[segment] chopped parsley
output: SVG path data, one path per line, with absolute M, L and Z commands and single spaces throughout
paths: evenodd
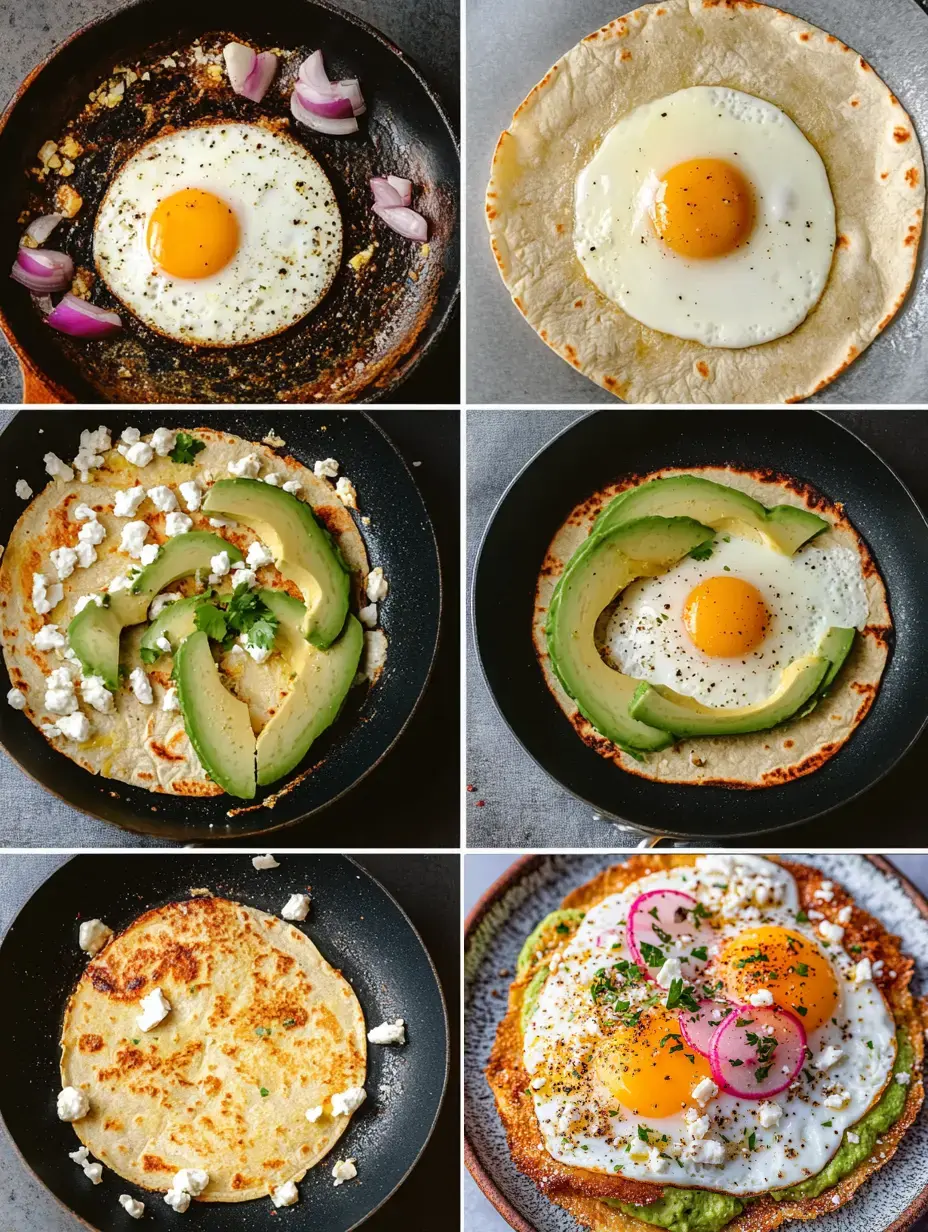
M 801 1017 L 805 1017 L 807 1014 L 807 1007 L 799 1005 L 795 1005 L 791 1008 Z
M 556 925 L 555 931 L 559 934 L 563 935 L 569 933 L 570 929 L 568 925 L 562 922 L 561 922 Z
M 269 1097 L 269 1091 L 265 1088 L 261 1086 L 260 1091 L 261 1098 Z
M 665 1005 L 667 1009 L 682 1008 L 694 1013 L 699 1012 L 700 1006 L 695 994 L 694 986 L 684 984 L 682 977 L 672 980 L 669 988 Z
M 637 1129 L 637 1135 L 640 1140 L 645 1142 L 649 1142 L 649 1135 L 650 1131 L 648 1127 L 638 1124 Z
M 702 961 L 706 961 L 708 957 L 707 947 L 703 946 L 694 949 L 690 952 L 692 957 Z
M 758 949 L 755 953 L 737 961 L 735 964 L 736 968 L 742 969 L 751 963 L 765 962 L 769 961 L 768 955 Z
M 665 956 L 663 951 L 657 947 L 647 942 L 641 942 L 640 947 L 642 957 L 649 968 L 659 968 L 663 966 L 665 962 Z
M 140 1043 L 140 1039 L 136 1038 L 131 1040 L 132 1045 L 137 1045 Z
M 699 561 L 703 561 L 708 559 L 712 556 L 714 549 L 712 542 L 706 542 L 695 546 L 688 552 L 688 556 L 693 559 Z
M 809 970 L 808 965 L 804 963 L 800 963 L 796 965 L 796 971 L 800 977 L 804 978 L 808 976 Z
M 755 1148 L 756 1142 L 756 1134 L 753 1130 L 749 1135 L 747 1140 L 748 1146 L 748 1150 L 752 1152 Z
M 188 433 L 182 431 L 177 434 L 175 446 L 169 455 L 175 463 L 192 464 L 195 456 L 205 448 L 205 443 Z
M 796 922 L 803 923 L 809 922 L 809 916 L 804 910 L 800 909 L 795 916 Z

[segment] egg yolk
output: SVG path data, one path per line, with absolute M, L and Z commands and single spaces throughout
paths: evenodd
M 720 576 L 704 579 L 688 595 L 684 606 L 683 619 L 686 630 L 695 646 L 705 654 L 714 657 L 729 657 L 745 655 L 760 644 L 766 634 L 769 620 L 767 608 L 759 591 L 750 583 L 734 576 Z
M 701 1078 L 711 1076 L 708 1060 L 689 1047 L 681 1033 L 678 1016 L 657 1006 L 653 1011 L 643 1014 L 636 1026 L 626 1027 L 611 1035 L 599 1054 L 596 1066 L 598 1076 L 616 1101 L 638 1117 L 661 1117 L 677 1114 L 692 1103 L 691 1091 Z
M 678 163 L 662 177 L 660 190 L 652 210 L 652 219 L 656 232 L 674 252 L 685 257 L 702 259 L 723 256 L 732 252 L 749 237 L 754 223 L 754 195 L 750 184 L 737 168 L 720 159 L 704 158 Z
M 798 1016 L 807 1032 L 820 1027 L 833 1016 L 838 998 L 838 985 L 831 963 L 816 945 L 796 932 L 776 926 L 762 926 L 742 933 L 728 942 L 719 955 L 716 966 L 717 977 L 721 979 L 727 996 L 733 1001 L 747 1003 L 751 994 L 763 989 L 769 990 L 776 1005 Z
M 211 193 L 200 189 L 185 188 L 162 199 L 151 215 L 147 231 L 147 246 L 151 258 L 162 271 L 175 278 L 189 279 L 209 276 L 220 271 L 234 256 L 239 244 L 239 229 L 236 217 L 229 205 Z

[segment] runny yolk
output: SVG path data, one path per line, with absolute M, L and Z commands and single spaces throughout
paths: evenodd
M 614 1099 L 623 1107 L 640 1117 L 662 1117 L 677 1114 L 692 1103 L 692 1088 L 704 1077 L 710 1077 L 709 1061 L 687 1045 L 681 1033 L 678 1016 L 661 1007 L 656 1007 L 652 1012 L 643 1014 L 637 1024 L 623 1028 L 610 1037 L 597 1057 L 596 1072 Z
M 838 985 L 831 963 L 814 943 L 797 932 L 771 925 L 744 931 L 728 942 L 717 959 L 715 971 L 722 979 L 726 995 L 735 1002 L 748 1003 L 750 995 L 764 989 L 771 993 L 775 1005 L 798 1016 L 807 1032 L 820 1027 L 833 1016 L 838 997 Z
M 184 188 L 162 199 L 151 215 L 147 231 L 147 247 L 153 262 L 165 273 L 176 278 L 190 279 L 210 276 L 220 271 L 234 256 L 239 244 L 239 226 L 233 210 L 222 200 L 209 192 L 194 188 Z
M 736 167 L 720 159 L 704 158 L 678 163 L 661 178 L 661 187 L 650 213 L 656 232 L 672 250 L 681 256 L 700 259 L 717 257 L 729 254 L 749 237 L 754 223 L 754 194 L 748 181 Z
M 717 576 L 704 579 L 688 594 L 684 607 L 683 617 L 685 628 L 695 646 L 705 654 L 714 657 L 731 657 L 744 655 L 760 644 L 767 632 L 769 617 L 763 598 L 755 586 L 739 577 Z

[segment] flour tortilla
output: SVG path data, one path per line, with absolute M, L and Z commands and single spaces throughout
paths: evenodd
M 537 584 L 532 636 L 548 687 L 582 739 L 604 758 L 624 770 L 655 781 L 746 788 L 774 786 L 813 772 L 838 752 L 872 707 L 888 657 L 892 626 L 885 587 L 867 547 L 840 506 L 789 477 L 724 468 L 669 468 L 643 476 L 635 476 L 599 492 L 573 511 L 552 540 Z M 740 490 L 767 507 L 786 503 L 811 510 L 832 524 L 813 541 L 820 548 L 844 547 L 854 550 L 860 557 L 869 609 L 866 628 L 856 636 L 853 646 L 829 693 L 810 714 L 765 731 L 750 734 L 681 739 L 677 744 L 636 761 L 598 733 L 568 696 L 551 669 L 544 632 L 548 607 L 560 574 L 576 548 L 584 541 L 598 513 L 618 492 L 658 477 L 665 478 L 681 474 L 695 475 Z
M 841 41 L 779 9 L 742 0 L 664 0 L 638 9 L 591 34 L 559 60 L 519 107 L 494 154 L 486 205 L 493 252 L 515 304 L 546 343 L 582 373 L 627 402 L 771 402 L 800 400 L 828 384 L 871 343 L 899 309 L 914 273 L 925 204 L 922 150 L 908 114 L 869 65 Z M 741 351 L 710 348 L 651 330 L 627 315 L 587 280 L 573 248 L 575 178 L 618 119 L 645 102 L 697 85 L 722 85 L 753 94 L 778 106 L 794 120 L 825 161 L 835 202 L 838 243 L 828 283 L 817 307 L 791 335 Z
M 310 503 L 319 521 L 329 530 L 352 574 L 352 599 L 355 610 L 363 601 L 361 588 L 369 567 L 364 541 L 348 509 L 337 499 L 332 485 L 289 456 L 280 456 L 272 448 L 208 428 L 197 428 L 193 434 L 206 445 L 191 465 L 157 457 L 143 469 L 131 465 L 114 449 L 106 453 L 104 466 L 90 472 L 90 482 L 53 480 L 29 504 L 15 526 L 0 564 L 0 636 L 10 680 L 27 695 L 26 716 L 41 729 L 56 718 L 44 710 L 45 677 L 64 661 L 58 652 L 39 652 L 32 640 L 43 624 L 54 623 L 65 633 L 79 597 L 103 589 L 135 563 L 119 546 L 122 530 L 129 520 L 143 520 L 151 527 L 147 542 L 165 543 L 164 515 L 155 512 L 147 499 L 132 519 L 112 515 L 116 491 L 136 486 L 171 485 L 182 511 L 187 512 L 177 486 L 196 477 L 204 488 L 229 474 L 228 465 L 254 452 L 262 462 L 262 475 L 270 469 L 301 484 L 300 498 Z M 188 740 L 180 712 L 163 712 L 161 702 L 172 681 L 173 659 L 167 654 L 146 670 L 153 687 L 154 705 L 141 705 L 126 682 L 115 695 L 115 712 L 101 715 L 77 698 L 91 722 L 91 738 L 81 746 L 63 736 L 50 737 L 50 744 L 90 772 L 154 791 L 191 796 L 222 795 L 222 789 L 208 778 Z M 33 573 L 42 571 L 52 580 L 57 575 L 48 555 L 53 548 L 76 545 L 79 526 L 71 510 L 82 502 L 95 509 L 108 534 L 97 550 L 98 561 L 87 569 L 77 568 L 64 583 L 64 599 L 47 617 L 36 614 L 31 598 Z M 280 653 L 258 666 L 248 655 L 225 654 L 220 665 L 232 691 L 249 705 L 254 729 L 260 732 L 289 688 L 290 668 Z M 244 553 L 259 537 L 242 523 L 214 529 L 203 511 L 191 513 L 192 530 L 215 532 Z M 142 663 L 139 646 L 146 624 L 126 628 L 121 638 L 121 662 L 127 673 Z M 367 673 L 374 679 L 385 655 L 386 641 L 380 630 L 367 635 Z M 258 584 L 300 595 L 272 564 L 258 570 Z M 169 592 L 195 593 L 195 580 L 190 577 L 168 587 Z M 232 591 L 228 576 L 217 589 Z
M 802 909 L 822 911 L 832 922 L 846 905 L 851 908 L 851 918 L 845 925 L 844 945 L 861 943 L 867 956 L 885 963 L 878 983 L 896 1022 L 909 1037 L 915 1058 L 903 1114 L 890 1130 L 881 1135 L 879 1150 L 816 1198 L 777 1201 L 764 1197 L 746 1206 L 742 1214 L 725 1226 L 724 1232 L 769 1232 L 789 1220 L 812 1220 L 848 1203 L 858 1188 L 886 1164 L 920 1110 L 924 1097 L 924 1038 L 928 1017 L 924 998 L 917 1000 L 911 991 L 914 960 L 900 952 L 900 939 L 888 933 L 879 920 L 862 909 L 839 884 L 833 883 L 832 898 L 825 904 L 814 896 L 825 880 L 818 869 L 784 859 L 778 860 L 796 879 Z M 517 976 L 510 989 L 507 1013 L 500 1024 L 486 1072 L 507 1137 L 515 1165 L 584 1227 L 599 1232 L 643 1232 L 650 1225 L 606 1206 L 600 1198 L 607 1197 L 644 1205 L 660 1196 L 663 1186 L 562 1164 L 545 1152 L 532 1101 L 524 1097 L 530 1079 L 524 1068 L 521 1010 L 526 990 L 540 968 L 550 963 L 554 950 L 548 949 Z M 694 864 L 699 856 L 651 854 L 634 856 L 604 871 L 565 897 L 562 907 L 587 912 L 596 904 L 651 872 Z M 567 944 L 569 933 L 558 944 Z
M 240 1202 L 266 1195 L 289 1180 L 298 1181 L 335 1145 L 351 1118 L 331 1115 L 331 1096 L 366 1081 L 366 1034 L 363 1013 L 352 988 L 297 927 L 261 911 L 220 898 L 198 897 L 146 912 L 90 962 L 67 1006 L 62 1035 L 61 1081 L 87 1093 L 92 1111 L 73 1127 L 90 1154 L 124 1178 L 146 1188 L 166 1191 L 180 1168 L 207 1170 L 210 1180 L 201 1202 Z M 172 1007 L 164 1022 L 147 1033 L 137 1027 L 141 998 L 159 986 Z M 325 1104 L 324 1116 L 312 1123 L 305 1118 L 307 1109 Z

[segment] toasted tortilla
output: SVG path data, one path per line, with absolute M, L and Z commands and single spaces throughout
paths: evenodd
M 146 912 L 90 962 L 67 1006 L 61 1038 L 61 1081 L 87 1093 L 91 1113 L 73 1125 L 78 1137 L 107 1168 L 147 1189 L 167 1190 L 179 1169 L 198 1168 L 209 1172 L 209 1184 L 200 1202 L 241 1202 L 265 1195 L 288 1181 L 299 1181 L 335 1144 L 351 1118 L 331 1115 L 330 1096 L 366 1081 L 366 1025 L 359 1002 L 347 981 L 325 960 L 304 932 L 283 920 L 223 898 L 197 897 Z M 172 1009 L 161 1025 L 143 1033 L 137 1025 L 141 999 L 160 986 Z M 326 1110 L 316 1122 L 307 1121 L 306 1111 L 323 1104 Z
M 885 586 L 867 546 L 848 519 L 843 508 L 800 481 L 767 471 L 743 471 L 728 467 L 691 468 L 668 468 L 645 475 L 630 476 L 593 495 L 572 511 L 551 542 L 538 579 L 533 618 L 533 640 L 546 683 L 581 739 L 598 753 L 621 769 L 655 781 L 738 788 L 772 787 L 814 772 L 841 749 L 872 707 L 889 654 L 893 630 Z M 694 475 L 741 490 L 764 505 L 790 504 L 811 510 L 832 524 L 813 541 L 819 548 L 846 547 L 859 555 L 869 607 L 867 626 L 857 634 L 851 652 L 825 698 L 809 714 L 767 730 L 749 734 L 682 739 L 669 748 L 634 759 L 594 729 L 562 687 L 551 668 L 544 631 L 549 603 L 565 564 L 587 536 L 596 516 L 617 493 L 655 478 L 682 474 Z
M 865 349 L 899 310 L 914 273 L 926 199 L 922 152 L 910 118 L 891 91 L 861 56 L 831 35 L 779 9 L 747 0 L 663 0 L 636 10 L 595 31 L 565 54 L 525 98 L 496 146 L 485 205 L 493 253 L 513 301 L 542 339 L 579 371 L 627 402 L 774 402 L 799 400 L 827 385 Z M 573 248 L 575 179 L 616 121 L 641 104 L 699 84 L 728 86 L 772 102 L 793 119 L 824 160 L 835 202 L 838 240 L 830 276 L 818 305 L 793 333 L 765 344 L 737 350 L 708 347 L 647 328 L 622 311 L 586 278 Z
M 551 948 L 526 967 L 511 985 L 507 1012 L 499 1027 L 486 1072 L 507 1137 L 514 1162 L 548 1197 L 576 1217 L 579 1223 L 600 1232 L 642 1232 L 643 1222 L 607 1206 L 599 1199 L 608 1198 L 643 1206 L 656 1201 L 664 1194 L 664 1186 L 608 1173 L 590 1171 L 555 1161 L 545 1150 L 524 1065 L 521 1008 L 526 991 L 539 969 L 552 959 Z M 813 1219 L 847 1203 L 857 1189 L 891 1158 L 924 1100 L 923 1063 L 928 1007 L 914 998 L 910 987 L 915 961 L 901 953 L 899 938 L 889 934 L 877 919 L 860 908 L 840 885 L 834 882 L 834 898 L 825 904 L 814 896 L 825 877 L 818 869 L 781 858 L 778 862 L 796 878 L 801 906 L 834 921 L 842 907 L 851 906 L 851 920 L 844 926 L 846 943 L 862 945 L 862 956 L 884 961 L 884 973 L 877 980 L 897 1023 L 908 1035 L 915 1057 L 903 1115 L 882 1137 L 879 1152 L 851 1170 L 840 1182 L 817 1197 L 778 1202 L 765 1196 L 752 1203 L 725 1228 L 725 1232 L 766 1232 L 791 1219 Z M 692 866 L 698 857 L 690 853 L 675 855 L 652 854 L 634 856 L 604 871 L 565 897 L 562 907 L 586 910 L 650 873 L 671 867 Z
M 0 637 L 9 678 L 27 697 L 26 715 L 41 731 L 57 717 L 44 710 L 45 678 L 64 661 L 56 651 L 37 651 L 32 639 L 44 624 L 55 623 L 65 633 L 80 596 L 102 590 L 136 563 L 119 547 L 122 529 L 130 520 L 144 520 L 150 527 L 147 543 L 165 543 L 164 514 L 154 512 L 148 500 L 131 519 L 112 514 L 117 491 L 133 486 L 170 485 L 176 492 L 181 510 L 193 520 L 193 531 L 211 531 L 246 553 L 259 536 L 241 523 L 216 529 L 202 511 L 189 513 L 176 488 L 195 477 L 206 490 L 214 480 L 228 476 L 228 464 L 255 453 L 266 468 L 301 484 L 300 498 L 310 504 L 319 522 L 330 532 L 352 574 L 352 605 L 357 611 L 369 565 L 363 538 L 348 509 L 337 498 L 332 484 L 289 456 L 281 456 L 270 447 L 208 428 L 197 428 L 193 434 L 207 446 L 187 465 L 157 456 L 142 469 L 129 464 L 114 448 L 106 453 L 103 466 L 90 472 L 89 482 L 53 480 L 27 506 L 13 530 L 0 564 Z M 90 772 L 154 791 L 191 796 L 222 795 L 222 789 L 207 777 L 188 738 L 180 712 L 163 712 L 161 702 L 172 681 L 173 657 L 165 655 L 146 671 L 154 691 L 154 705 L 142 705 L 125 682 L 115 695 L 115 711 L 105 715 L 80 703 L 91 722 L 90 738 L 80 745 L 62 735 L 47 737 L 54 747 Z M 47 616 L 37 615 L 31 601 L 33 573 L 57 576 L 48 556 L 52 549 L 77 544 L 80 525 L 71 509 L 82 502 L 95 509 L 108 534 L 97 550 L 98 561 L 87 569 L 77 568 L 64 583 L 64 599 Z M 249 705 L 253 727 L 259 733 L 290 687 L 290 667 L 279 653 L 259 665 L 245 654 L 224 654 L 219 665 L 234 694 Z M 143 663 L 138 649 L 146 623 L 123 630 L 120 661 L 127 674 Z M 374 680 L 385 658 L 386 640 L 381 630 L 366 634 L 366 674 Z M 298 589 L 271 564 L 258 569 L 258 584 L 301 597 Z M 171 593 L 195 594 L 195 579 L 186 578 L 168 588 Z M 217 589 L 231 591 L 228 576 Z

